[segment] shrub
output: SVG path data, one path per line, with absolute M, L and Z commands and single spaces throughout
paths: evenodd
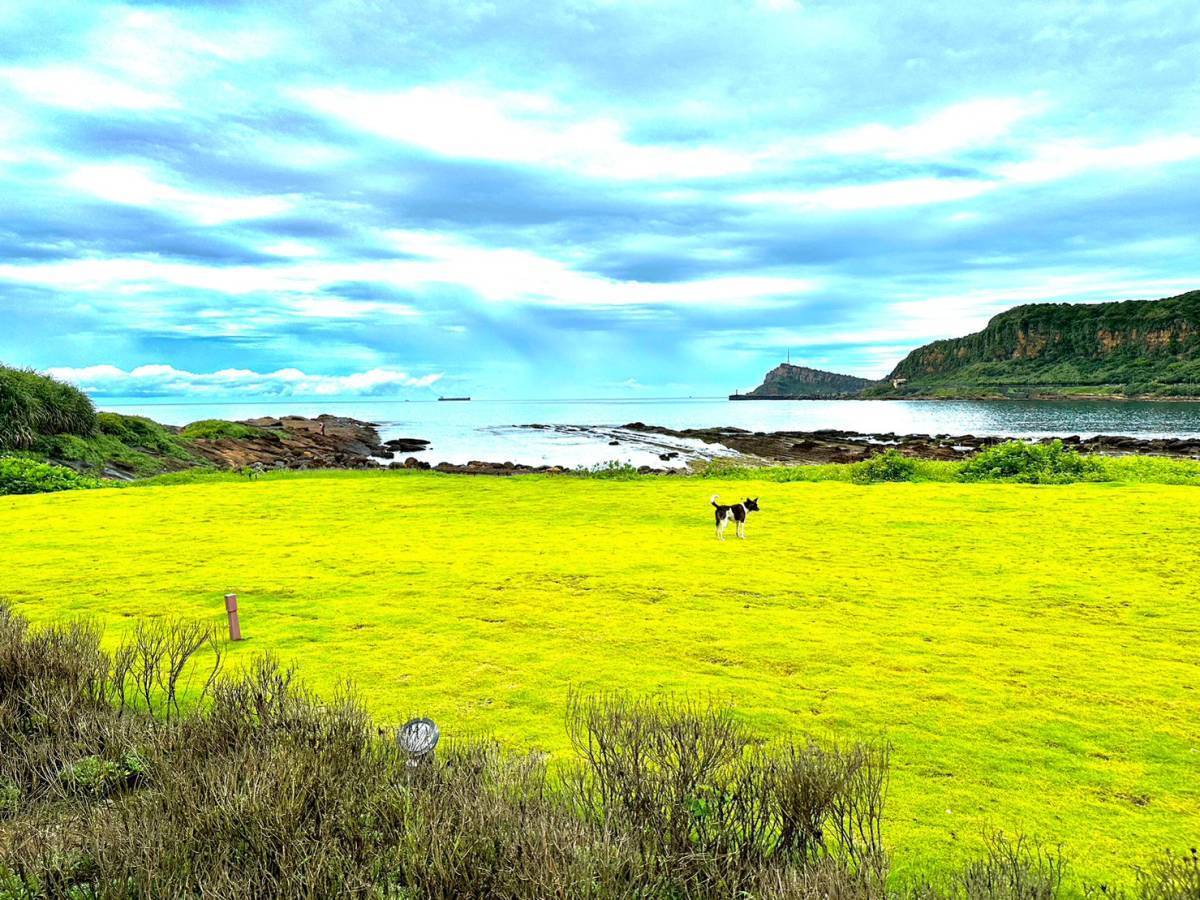
M 201 461 L 188 449 L 186 442 L 170 429 L 147 418 L 106 412 L 97 415 L 97 433 L 85 436 L 66 434 L 41 436 L 34 443 L 32 450 L 51 459 L 71 461 L 93 471 L 112 466 L 137 476 L 158 474 L 164 470 L 194 464 Z
M 956 880 L 958 889 L 950 894 L 972 900 L 1053 900 L 1059 896 L 1063 879 L 1064 863 L 1060 853 L 1029 842 L 1022 838 L 1008 839 L 1001 833 L 988 839 L 986 855 L 983 859 L 968 864 Z
M 882 834 L 890 752 L 884 743 L 829 745 L 799 738 L 767 743 L 731 711 L 705 702 L 571 695 L 566 725 L 578 754 L 550 773 L 543 755 L 508 752 L 493 742 L 444 740 L 431 762 L 415 766 L 349 693 L 320 701 L 267 656 L 211 684 L 207 702 L 170 715 L 162 696 L 206 628 L 147 625 L 110 658 L 95 627 L 65 624 L 36 632 L 0 604 L 0 780 L 0 797 L 16 797 L 0 827 L 0 897 L 561 897 L 794 898 L 798 900 L 1045 900 L 1066 895 L 1061 857 L 1023 840 L 992 839 L 985 857 L 932 882 L 910 885 L 891 879 Z M 1169 858 L 1138 876 L 1136 896 L 1164 900 L 1196 898 L 1200 867 L 1193 856 Z M 128 685 L 147 685 L 161 696 L 157 704 L 127 703 Z
M 16 814 L 20 807 L 22 796 L 21 788 L 11 779 L 6 777 L 0 777 L 0 819 L 10 818 Z
M 264 429 L 224 420 L 210 419 L 190 423 L 181 430 L 180 435 L 184 438 L 190 440 L 218 440 L 223 438 L 240 439 L 259 437 L 275 437 L 274 433 Z
M 140 416 L 130 416 L 104 411 L 97 416 L 98 429 L 101 434 L 111 436 L 128 447 L 184 458 L 189 456 L 183 448 L 179 439 L 172 431 L 148 418 Z
M 1193 847 L 1188 855 L 1180 856 L 1168 854 L 1146 870 L 1139 871 L 1137 879 L 1138 896 L 1144 900 L 1194 900 L 1200 896 L 1200 852 Z
M 637 468 L 627 463 L 615 460 L 611 460 L 604 463 L 597 464 L 590 467 L 579 467 L 573 470 L 573 474 L 583 477 L 607 480 L 633 480 L 642 477 Z
M 22 457 L 0 457 L 0 495 L 13 494 L 30 494 L 98 487 L 96 479 L 81 475 L 69 468 Z
M 93 798 L 103 798 L 116 791 L 126 783 L 126 771 L 119 761 L 107 760 L 95 755 L 88 755 L 65 767 L 60 776 L 61 783 L 68 792 Z
M 902 482 L 915 480 L 918 469 L 917 461 L 902 454 L 895 448 L 889 448 L 884 451 L 862 462 L 851 465 L 851 480 L 855 483 L 862 484 L 886 482 Z
M 977 453 L 963 464 L 959 477 L 963 481 L 1004 480 L 1028 483 L 1065 483 L 1082 480 L 1100 473 L 1101 467 L 1097 462 L 1065 447 L 1060 439 L 1046 443 L 1038 444 L 1015 441 L 1002 443 Z
M 31 370 L 0 366 L 0 450 L 29 449 L 40 435 L 65 434 L 88 435 L 96 428 L 96 414 L 93 404 L 86 394 L 69 385 Z
M 703 478 L 713 478 L 729 480 L 742 480 L 760 477 L 762 470 L 758 468 L 746 465 L 735 457 L 715 457 L 697 465 L 693 469 L 694 474 Z

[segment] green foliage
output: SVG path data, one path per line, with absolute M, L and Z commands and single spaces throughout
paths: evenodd
M 0 458 L 0 495 L 44 493 L 85 488 L 97 487 L 98 483 L 95 479 L 81 475 L 69 468 L 48 463 L 26 457 L 10 456 Z
M 179 459 L 186 459 L 190 457 L 178 436 L 164 426 L 146 417 L 104 412 L 98 415 L 98 429 L 100 433 L 115 438 L 128 447 L 148 452 L 167 455 Z
M 1066 449 L 1060 439 L 1049 443 L 1037 444 L 1015 441 L 1006 442 L 979 452 L 963 464 L 959 474 L 960 479 L 966 481 L 994 480 L 1044 484 L 1058 484 L 1084 480 L 1097 480 L 1096 476 L 1102 476 L 1102 468 L 1090 457 L 1085 457 L 1075 451 Z
M 17 813 L 21 805 L 22 795 L 20 787 L 10 778 L 0 776 L 0 820 L 11 818 Z
M 851 396 L 872 385 L 872 380 L 783 363 L 767 373 L 763 383 L 746 395 L 753 397 L 836 397 Z
M 186 441 L 170 429 L 147 418 L 106 412 L 98 414 L 96 434 L 85 436 L 63 434 L 40 437 L 33 445 L 34 451 L 48 458 L 76 462 L 94 472 L 111 465 L 141 477 L 154 475 L 174 467 L 205 464 L 190 451 Z
M 884 451 L 862 462 L 850 465 L 851 480 L 858 484 L 914 481 L 917 475 L 918 467 L 916 461 L 903 455 L 896 448 L 889 448 Z
M 274 433 L 265 429 L 224 420 L 211 419 L 194 422 L 184 427 L 179 434 L 184 438 L 190 440 L 218 440 L 223 438 L 240 439 L 263 437 L 275 437 Z
M 90 398 L 74 387 L 31 370 L 0 366 L 0 450 L 22 450 L 31 448 L 39 436 L 62 434 L 88 435 L 96 428 L 96 413 Z
M 644 477 L 635 466 L 619 461 L 611 460 L 604 463 L 597 464 L 590 467 L 579 467 L 572 470 L 572 474 L 581 477 L 594 479 L 623 481 L 634 480 Z
M 708 479 L 741 480 L 757 477 L 765 469 L 758 467 L 745 465 L 736 458 L 726 457 L 716 457 L 693 465 L 691 472 L 696 476 Z
M 124 773 L 121 765 L 116 761 L 104 759 L 95 755 L 89 755 L 78 760 L 66 767 L 60 775 L 60 780 L 64 788 L 71 793 L 97 798 L 102 798 L 116 791 L 124 782 Z

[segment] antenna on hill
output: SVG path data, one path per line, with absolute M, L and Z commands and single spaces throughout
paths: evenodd
M 787 353 L 787 364 L 791 365 L 790 364 L 790 348 L 788 348 Z

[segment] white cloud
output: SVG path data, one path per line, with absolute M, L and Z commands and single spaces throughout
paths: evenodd
M 157 180 L 147 167 L 120 163 L 104 163 L 79 166 L 65 176 L 64 181 L 70 187 L 114 203 L 157 209 L 167 209 L 203 225 L 217 225 L 228 222 L 269 217 L 289 210 L 293 205 L 292 199 L 280 196 L 228 196 L 204 194 L 172 186 Z
M 995 189 L 997 182 L 974 179 L 913 178 L 881 182 L 830 187 L 806 191 L 767 191 L 746 193 L 733 198 L 742 203 L 759 206 L 782 206 L 815 211 L 850 211 L 928 205 L 970 199 Z
M 1001 166 L 996 172 L 1006 179 L 1018 183 L 1038 183 L 1067 178 L 1093 170 L 1120 170 L 1155 167 L 1200 158 L 1200 137 L 1185 134 L 1150 139 L 1134 144 L 1100 147 L 1079 140 L 1061 141 L 1040 147 L 1030 159 Z
M 637 145 L 626 140 L 622 123 L 610 118 L 574 118 L 552 98 L 526 93 L 487 93 L 455 85 L 434 85 L 381 94 L 339 87 L 301 90 L 295 94 L 314 109 L 353 127 L 446 157 L 493 160 L 570 170 L 591 176 L 633 180 L 667 177 L 679 179 L 712 177 L 749 172 L 755 167 L 753 155 L 710 146 Z
M 333 297 L 316 296 L 284 300 L 285 307 L 302 317 L 313 318 L 359 320 L 384 316 L 407 317 L 420 316 L 419 311 L 406 304 L 371 301 L 356 301 Z
M 408 389 L 429 387 L 441 379 L 442 373 L 414 376 L 402 371 L 383 368 L 345 375 L 326 375 L 308 374 L 298 369 L 288 368 L 262 373 L 247 369 L 226 369 L 208 373 L 197 373 L 179 369 L 169 365 L 143 365 L 127 371 L 112 365 L 94 365 L 80 368 L 61 367 L 46 370 L 54 377 L 73 383 L 89 393 L 101 396 L 170 396 L 195 395 L 215 397 L 232 396 L 332 396 L 389 394 Z
M 980 98 L 947 107 L 910 125 L 897 127 L 878 123 L 871 123 L 826 136 L 814 143 L 824 152 L 836 154 L 857 154 L 912 158 L 936 156 L 992 143 L 1007 134 L 1016 123 L 1040 110 L 1043 106 L 1040 101 L 1021 98 Z
M 5 82 L 32 101 L 40 104 L 82 111 L 93 111 L 118 109 L 139 110 L 158 109 L 177 105 L 169 94 L 147 90 L 98 69 L 74 65 L 48 65 L 39 67 L 7 67 L 0 70 L 0 81 Z
M 677 282 L 646 282 L 618 280 L 572 268 L 569 264 L 524 250 L 480 246 L 440 232 L 392 231 L 385 235 L 406 259 L 335 262 L 319 260 L 295 260 L 272 265 L 209 266 L 143 257 L 112 257 L 26 264 L 0 263 L 0 279 L 49 286 L 60 290 L 103 291 L 128 294 L 184 288 L 202 289 L 237 296 L 261 293 L 309 298 L 338 283 L 357 280 L 418 292 L 448 285 L 464 288 L 486 301 L 573 307 L 660 305 L 696 305 L 767 306 L 776 300 L 815 290 L 817 283 L 807 278 L 758 275 L 733 276 Z M 349 313 L 354 305 L 346 301 L 325 307 L 306 299 L 297 310 L 300 314 Z M 366 319 L 379 312 L 406 308 L 389 304 L 363 307 L 357 311 Z

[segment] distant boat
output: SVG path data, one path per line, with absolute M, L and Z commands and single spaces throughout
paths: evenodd
M 468 397 L 455 397 L 441 396 L 437 399 L 444 402 L 449 401 L 468 401 L 472 398 Z

